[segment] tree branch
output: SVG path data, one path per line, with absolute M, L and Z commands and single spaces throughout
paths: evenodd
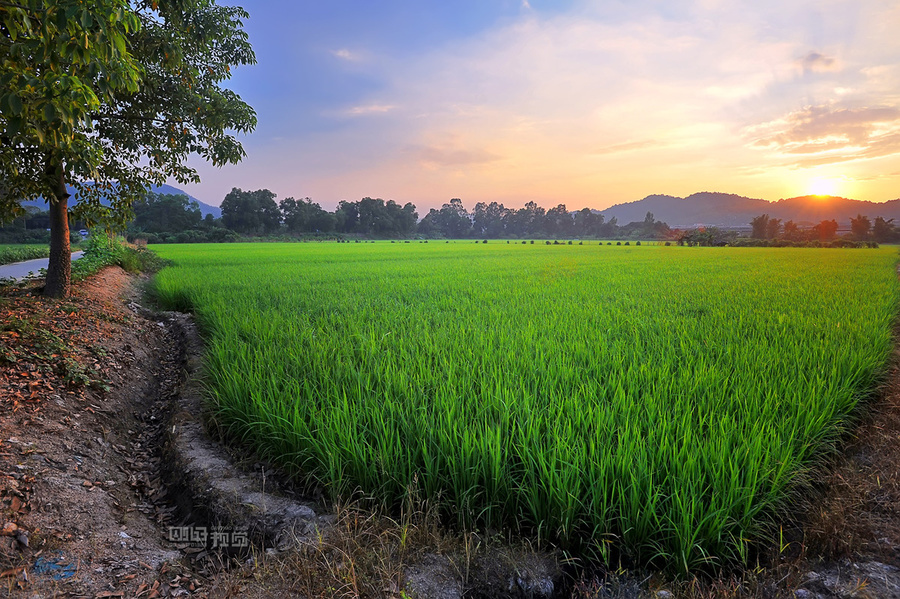
M 172 124 L 184 124 L 190 122 L 185 120 L 178 120 L 162 119 L 154 117 L 150 117 L 134 115 L 108 114 L 92 114 L 91 118 L 96 120 L 111 119 L 125 121 L 135 121 L 156 123 L 161 125 Z

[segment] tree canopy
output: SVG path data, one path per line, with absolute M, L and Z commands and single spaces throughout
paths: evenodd
M 277 230 L 281 222 L 282 217 L 278 206 L 275 201 L 275 194 L 267 189 L 252 191 L 244 191 L 239 188 L 234 188 L 226 196 L 221 204 L 222 218 L 225 226 L 239 233 L 248 234 L 260 234 L 271 233 Z
M 51 203 L 51 257 L 47 282 L 48 295 L 66 295 L 68 288 L 67 182 L 77 190 L 80 202 L 73 213 L 87 222 L 123 222 L 130 219 L 132 202 L 143 196 L 150 185 L 162 185 L 169 177 L 183 184 L 200 181 L 195 169 L 184 163 L 194 153 L 218 166 L 239 161 L 245 154 L 235 134 L 251 132 L 256 126 L 255 112 L 234 93 L 220 86 L 231 74 L 232 67 L 256 62 L 242 23 L 249 15 L 241 8 L 217 6 L 213 0 L 97 0 L 87 3 L 76 0 L 19 0 L 14 3 L 0 3 L 0 175 L 0 216 L 21 213 L 20 201 L 43 197 Z

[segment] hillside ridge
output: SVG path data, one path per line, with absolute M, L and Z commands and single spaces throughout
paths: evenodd
M 688 228 L 702 225 L 735 228 L 748 227 L 753 217 L 763 214 L 786 221 L 791 220 L 801 225 L 811 225 L 821 221 L 835 219 L 842 226 L 849 226 L 850 219 L 862 213 L 872 219 L 879 216 L 900 221 L 900 198 L 881 203 L 834 196 L 820 196 L 808 195 L 770 201 L 728 193 L 702 191 L 683 197 L 659 194 L 648 195 L 644 199 L 614 205 L 600 212 L 608 220 L 614 217 L 621 223 L 643 220 L 647 212 L 653 213 L 655 219 L 667 223 L 674 228 Z

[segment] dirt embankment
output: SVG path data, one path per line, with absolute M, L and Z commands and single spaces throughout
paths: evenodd
M 181 553 L 159 531 L 173 521 L 173 513 L 163 501 L 165 492 L 158 479 L 159 461 L 153 447 L 159 400 L 174 386 L 173 365 L 166 357 L 172 353 L 165 329 L 129 310 L 125 299 L 133 295 L 132 278 L 119 268 L 109 268 L 75 288 L 70 299 L 53 301 L 25 292 L 10 292 L 1 298 L 3 355 L 0 361 L 0 492 L 5 510 L 5 535 L 0 540 L 0 588 L 11 594 L 25 596 L 119 597 L 158 596 L 173 585 L 198 588 L 199 580 L 179 577 L 176 565 Z
M 189 321 L 155 315 L 139 307 L 138 279 L 112 267 L 76 287 L 68 300 L 47 300 L 23 290 L 5 290 L 0 301 L 0 597 L 418 597 L 568 596 L 580 598 L 621 597 L 900 597 L 900 373 L 894 371 L 889 384 L 828 468 L 783 530 L 783 552 L 776 549 L 755 568 L 687 581 L 673 581 L 657 573 L 591 571 L 563 577 L 557 554 L 530 551 L 526 543 L 444 530 L 426 504 L 411 504 L 389 518 L 354 505 L 339 506 L 325 517 L 317 504 L 293 501 L 288 488 L 277 500 L 261 493 L 260 485 L 273 486 L 280 476 L 263 464 L 243 460 L 246 476 L 205 439 L 198 417 L 197 388 L 183 373 L 196 371 L 197 348 L 190 349 Z M 225 528 L 193 526 L 214 520 Z

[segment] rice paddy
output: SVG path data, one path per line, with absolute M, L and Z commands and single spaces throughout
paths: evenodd
M 413 488 L 459 525 L 510 529 L 606 557 L 611 551 L 637 563 L 662 562 L 681 570 L 747 557 L 748 544 L 837 436 L 859 402 L 873 392 L 890 354 L 898 296 L 896 248 L 870 250 L 642 247 L 449 243 L 423 244 L 260 244 L 157 246 L 153 249 L 176 264 L 157 275 L 155 291 L 164 307 L 194 311 L 207 342 L 206 370 L 209 401 L 218 423 L 230 435 L 290 469 L 301 483 L 324 486 L 333 497 L 363 492 L 390 507 L 399 505 Z

